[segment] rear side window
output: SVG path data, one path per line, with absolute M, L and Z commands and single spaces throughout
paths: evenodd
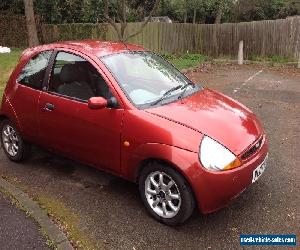
M 38 54 L 29 60 L 29 62 L 25 65 L 20 74 L 17 81 L 21 84 L 35 89 L 41 89 L 46 69 L 48 65 L 48 63 L 52 53 L 52 51 L 45 51 Z

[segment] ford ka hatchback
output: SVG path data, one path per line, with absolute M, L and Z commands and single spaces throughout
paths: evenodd
M 176 225 L 188 219 L 196 206 L 205 214 L 215 211 L 227 205 L 230 200 L 236 197 L 252 183 L 258 179 L 265 169 L 268 149 L 265 133 L 255 115 L 247 108 L 230 98 L 192 82 L 184 75 L 158 55 L 139 46 L 121 43 L 88 40 L 84 41 L 63 42 L 31 48 L 24 51 L 19 63 L 11 75 L 4 92 L 0 113 L 1 127 L 1 141 L 5 154 L 13 161 L 22 161 L 28 154 L 31 144 L 36 144 L 67 157 L 109 172 L 138 184 L 141 197 L 149 213 L 157 220 L 168 225 Z

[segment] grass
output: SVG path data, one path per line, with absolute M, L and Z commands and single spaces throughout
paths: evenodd
M 53 219 L 60 229 L 62 231 L 65 233 L 69 240 L 76 249 L 102 249 L 104 248 L 101 242 L 96 242 L 93 240 L 85 233 L 81 230 L 80 221 L 80 215 L 76 214 L 69 208 L 65 204 L 65 203 L 58 199 L 43 193 L 40 193 L 33 201 L 37 202 L 42 209 L 45 210 L 49 217 Z M 21 210 L 25 212 L 28 217 L 32 217 L 30 213 L 23 207 L 19 203 L 14 197 L 1 188 L 0 187 L 0 191 L 9 197 L 10 197 L 12 204 Z M 29 193 L 28 189 L 25 185 L 15 178 L 11 179 L 4 176 L 0 176 L 8 181 L 13 183 L 17 187 Z M 54 241 L 50 240 L 46 232 L 41 228 L 40 229 L 41 234 L 45 237 L 47 246 L 51 249 L 58 249 Z
M 168 54 L 164 54 L 163 57 L 179 69 L 181 70 L 186 69 L 193 68 L 204 62 L 208 60 L 208 57 L 200 54 L 186 54 L 178 55 Z
M 12 71 L 16 65 L 22 52 L 22 49 L 12 49 L 12 52 L 10 53 L 3 53 L 5 54 L 0 53 L 0 100 L 2 100 L 3 91 L 4 89 L 8 79 Z
M 15 197 L 2 188 L 0 188 L 0 192 L 2 193 L 10 199 L 12 205 L 25 213 L 28 218 L 35 219 L 31 216 L 33 215 L 24 207 L 23 207 Z M 39 230 L 44 238 L 46 239 L 46 245 L 51 249 L 57 249 L 56 245 L 53 241 L 49 239 L 49 237 L 45 231 L 41 228 L 39 228 Z
M 64 203 L 60 201 L 49 196 L 44 195 L 40 195 L 37 200 L 41 207 L 47 211 L 48 215 L 54 219 L 58 223 L 60 227 L 67 235 L 69 239 L 77 248 L 82 249 L 100 249 L 104 246 L 100 246 L 99 243 L 94 242 L 90 237 L 81 230 L 80 221 L 80 216 L 71 211 Z M 48 242 L 49 244 L 52 242 Z
M 25 208 L 23 207 L 15 197 L 8 192 L 2 188 L 0 188 L 0 192 L 6 196 L 10 199 L 12 205 L 25 213 L 27 217 L 32 218 L 32 214 Z
M 290 62 L 289 58 L 287 58 L 282 56 L 272 55 L 274 56 L 265 57 L 254 55 L 250 55 L 247 59 L 251 61 L 265 62 L 282 63 L 286 63 Z

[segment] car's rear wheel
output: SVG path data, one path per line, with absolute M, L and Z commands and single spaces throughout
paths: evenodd
M 8 157 L 11 160 L 17 162 L 24 160 L 27 157 L 30 150 L 30 146 L 24 142 L 23 138 L 20 135 L 20 134 L 14 125 L 8 120 L 5 120 L 1 122 L 1 144 L 3 148 L 5 153 Z
M 139 188 L 142 199 L 147 209 L 155 219 L 165 224 L 173 226 L 180 224 L 187 220 L 193 212 L 195 204 L 194 197 L 190 187 L 183 176 L 175 170 L 167 165 L 156 162 L 153 162 L 144 167 L 139 178 Z

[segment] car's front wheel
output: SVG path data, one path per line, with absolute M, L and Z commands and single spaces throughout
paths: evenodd
M 175 170 L 167 165 L 156 162 L 153 162 L 144 167 L 140 175 L 139 182 L 139 190 L 144 203 L 147 209 L 155 219 L 165 224 L 173 226 L 180 224 L 187 220 L 191 215 L 194 209 L 195 204 L 193 194 L 189 185 L 181 174 L 180 174 Z
M 30 146 L 24 142 L 23 138 L 20 135 L 20 134 L 14 125 L 8 120 L 5 120 L 1 122 L 1 144 L 4 151 L 10 160 L 17 162 L 21 161 L 25 159 L 29 152 Z

